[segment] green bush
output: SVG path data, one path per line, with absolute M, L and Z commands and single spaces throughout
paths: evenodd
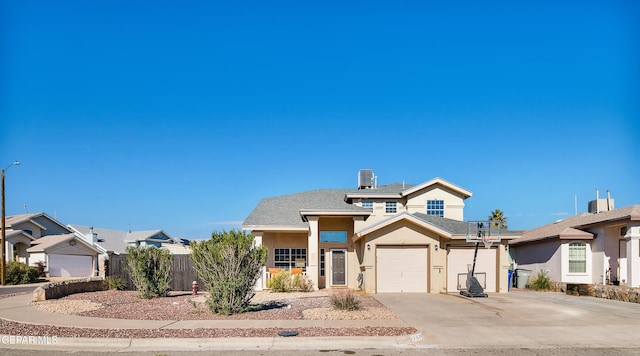
M 141 297 L 146 299 L 167 296 L 172 282 L 172 272 L 171 270 L 173 258 L 169 251 L 152 247 L 130 246 L 126 248 L 127 258 L 127 269 L 130 274 L 132 282 L 140 293 Z
M 127 285 L 126 284 L 126 283 L 121 277 L 117 276 L 108 276 L 107 278 L 106 276 L 104 283 L 106 288 L 110 290 L 125 290 Z
M 213 312 L 227 315 L 245 312 L 249 307 L 251 299 L 255 294 L 253 290 L 267 257 L 267 249 L 263 246 L 254 246 L 254 237 L 243 231 L 232 230 L 228 232 L 224 231 L 220 233 L 214 232 L 210 240 L 202 241 L 191 241 L 190 246 L 192 251 L 191 256 L 197 275 L 204 284 L 203 288 L 209 292 L 207 303 L 208 308 Z
M 38 275 L 38 271 L 35 267 L 29 266 L 23 263 L 15 261 L 10 261 L 6 263 L 5 268 L 6 268 L 5 273 L 6 283 L 10 285 L 26 284 L 38 282 L 39 279 Z
M 550 279 L 546 274 L 546 273 L 542 271 L 540 272 L 539 272 L 536 278 L 531 281 L 530 280 L 529 287 L 530 289 L 538 291 L 548 291 L 552 289 L 552 283 Z
M 350 292 L 345 293 L 341 293 L 332 295 L 330 299 L 334 309 L 341 310 L 349 311 L 360 310 L 361 308 L 361 303 L 354 294 Z
M 43 261 L 39 261 L 37 262 L 36 263 L 36 267 L 35 267 L 38 274 L 38 277 L 46 277 L 46 271 L 45 273 L 46 267 L 46 266 L 44 262 Z

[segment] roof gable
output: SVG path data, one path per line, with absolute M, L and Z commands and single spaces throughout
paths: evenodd
M 354 242 L 369 234 L 400 221 L 408 221 L 418 226 L 422 227 L 439 235 L 445 237 L 450 238 L 453 236 L 450 232 L 443 229 L 410 213 L 404 212 L 388 218 L 377 223 L 366 227 L 356 232 L 354 238 Z
M 91 245 L 85 241 L 81 238 L 77 237 L 73 232 L 68 234 L 58 235 L 48 235 L 40 238 L 32 242 L 32 246 L 26 250 L 31 253 L 38 252 L 46 252 L 64 243 L 69 243 L 72 241 L 76 242 L 73 244 L 79 244 L 85 249 L 89 250 L 97 254 L 101 252 L 95 247 Z
M 402 191 L 402 196 L 407 196 L 430 187 L 439 185 L 444 187 L 451 191 L 460 195 L 464 200 L 472 196 L 472 192 L 447 181 L 441 178 L 437 177 L 436 178 L 418 185 L 412 187 Z

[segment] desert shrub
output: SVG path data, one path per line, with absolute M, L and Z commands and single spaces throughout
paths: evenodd
M 306 275 L 300 274 L 292 274 L 288 271 L 284 270 L 272 275 L 270 279 L 267 283 L 267 288 L 269 288 L 274 292 L 288 292 L 295 291 L 308 292 L 313 290 L 313 285 L 310 279 Z
M 289 292 L 291 289 L 292 280 L 291 273 L 288 271 L 284 270 L 279 272 L 272 275 L 267 284 L 267 288 L 270 288 L 274 292 Z
M 121 277 L 117 276 L 108 276 L 107 278 L 106 276 L 104 283 L 106 288 L 110 290 L 125 290 L 126 288 L 126 283 Z
M 146 299 L 167 296 L 172 282 L 172 272 L 171 270 L 173 258 L 169 251 L 152 247 L 130 246 L 126 248 L 127 258 L 127 269 L 134 285 L 139 292 L 141 297 Z
M 550 279 L 546 274 L 545 272 L 541 271 L 540 271 L 535 279 L 531 280 L 529 284 L 529 288 L 533 290 L 540 291 L 548 291 L 552 289 L 552 283 Z
M 207 305 L 212 312 L 229 315 L 247 311 L 254 293 L 254 288 L 267 257 L 267 249 L 263 246 L 254 246 L 254 236 L 243 231 L 233 230 L 213 233 L 211 239 L 204 241 L 194 241 L 190 243 L 192 260 L 198 277 L 203 281 L 204 287 L 209 293 Z
M 45 273 L 46 266 L 44 262 L 43 261 L 39 261 L 37 262 L 35 267 L 38 274 L 38 277 L 46 277 L 46 271 Z
M 336 294 L 332 295 L 330 299 L 332 304 L 333 308 L 339 310 L 352 311 L 361 309 L 361 303 L 355 295 L 349 291 L 350 292 Z
M 17 261 L 10 261 L 6 263 L 5 268 L 6 268 L 5 273 L 6 283 L 10 285 L 25 284 L 37 282 L 39 280 L 38 276 L 38 272 L 36 268 Z
M 313 290 L 313 284 L 311 280 L 305 275 L 299 274 L 295 274 L 292 281 L 293 289 L 304 292 L 309 292 Z

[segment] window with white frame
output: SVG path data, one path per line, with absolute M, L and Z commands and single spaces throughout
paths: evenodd
M 372 209 L 373 207 L 373 201 L 362 201 L 362 208 L 367 208 Z
M 306 271 L 306 261 L 307 253 L 306 248 L 275 248 L 274 251 L 274 267 L 289 270 L 296 267 L 301 267 Z
M 395 202 L 385 202 L 385 213 L 396 213 L 397 211 L 397 203 Z
M 587 254 L 586 244 L 582 242 L 573 242 L 569 244 L 569 273 L 586 273 Z
M 437 216 L 442 217 L 444 216 L 444 200 L 427 200 L 426 214 L 429 215 Z

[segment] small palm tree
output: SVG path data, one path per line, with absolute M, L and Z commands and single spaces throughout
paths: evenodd
M 507 219 L 504 214 L 500 209 L 494 209 L 496 210 L 492 211 L 490 217 L 489 215 L 489 220 L 494 221 L 500 222 L 502 227 L 502 229 L 507 229 Z M 492 223 L 492 227 L 497 227 L 498 223 Z

